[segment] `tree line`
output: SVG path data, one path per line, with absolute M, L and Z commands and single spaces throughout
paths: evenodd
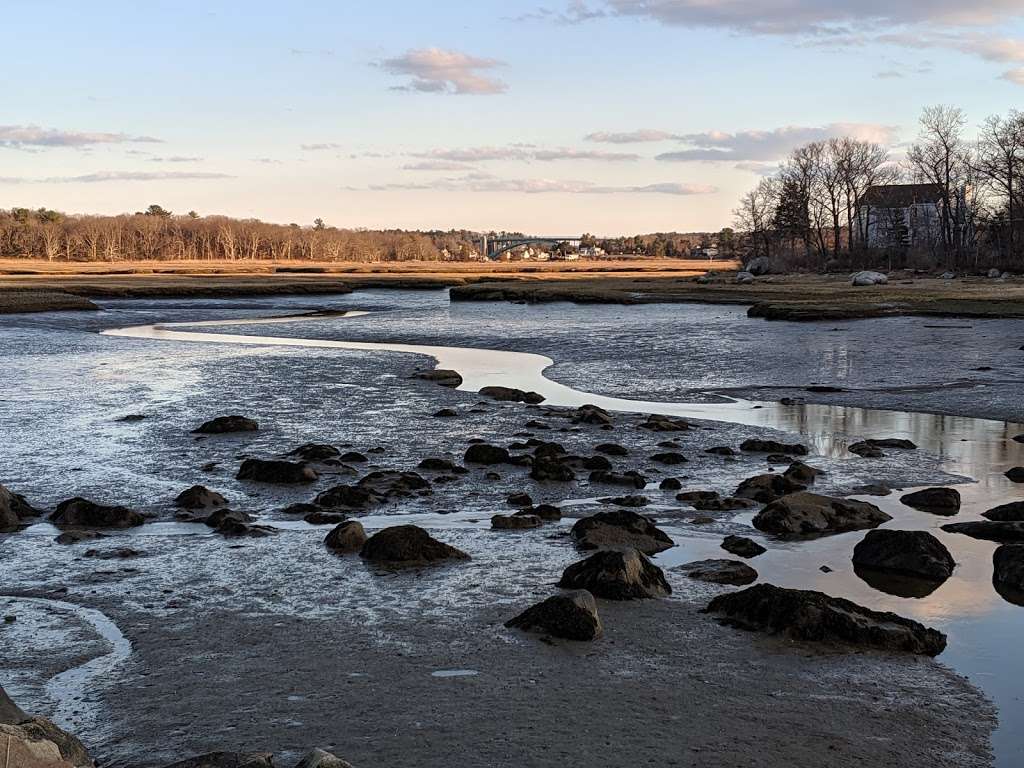
M 943 105 L 926 108 L 921 116 L 918 138 L 898 161 L 881 144 L 844 137 L 811 143 L 794 150 L 775 172 L 742 198 L 734 220 L 750 256 L 767 256 L 791 267 L 829 268 L 877 263 L 879 249 L 891 265 L 940 266 L 964 269 L 992 265 L 1024 268 L 1024 114 L 1016 111 L 987 118 L 972 139 L 968 134 L 968 120 L 961 109 Z M 927 239 L 908 242 L 904 216 L 896 209 L 880 205 L 871 217 L 869 188 L 898 184 L 926 184 L 938 201 Z M 880 227 L 869 236 L 868 226 Z
M 253 219 L 241 220 L 222 216 L 176 215 L 158 205 L 151 205 L 145 212 L 113 216 L 69 215 L 47 209 L 16 208 L 0 212 L 0 258 L 42 258 L 52 261 L 105 261 L 174 260 L 195 261 L 290 260 L 359 262 L 465 260 L 476 255 L 476 233 L 461 231 L 348 230 L 332 227 L 317 218 L 311 226 L 272 224 Z

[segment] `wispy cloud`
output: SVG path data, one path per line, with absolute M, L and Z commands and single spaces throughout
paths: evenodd
M 464 163 L 442 160 L 425 160 L 411 163 L 402 166 L 403 170 L 417 171 L 448 172 L 471 171 L 473 167 Z
M 167 157 L 154 157 L 146 159 L 150 162 L 181 163 L 190 163 L 201 162 L 205 159 L 203 157 L 189 156 L 169 156 Z
M 39 178 L 17 177 L 0 177 L 0 183 L 9 184 L 53 184 L 76 183 L 132 182 L 167 181 L 178 180 L 206 180 L 235 178 L 231 175 L 220 173 L 186 172 L 150 172 L 114 171 L 112 172 L 99 172 L 83 175 Z
M 411 78 L 404 84 L 392 88 L 398 90 L 428 93 L 447 93 L 461 95 L 490 95 L 504 93 L 508 86 L 499 79 L 484 75 L 487 71 L 503 66 L 502 62 L 494 59 L 477 57 L 456 51 L 433 48 L 411 50 L 400 56 L 379 61 L 376 66 L 391 74 Z
M 310 143 L 308 144 L 302 144 L 300 148 L 304 151 L 320 151 L 337 150 L 342 148 L 342 145 L 337 143 Z
M 492 161 L 534 161 L 545 162 L 568 161 L 627 162 L 639 160 L 640 156 L 632 153 L 610 152 L 595 150 L 582 150 L 570 148 L 545 148 L 519 144 L 496 147 L 479 147 L 444 149 L 436 149 L 425 152 L 411 153 L 412 157 L 424 160 L 464 163 L 476 163 Z
M 47 129 L 34 125 L 0 125 L 0 147 L 13 148 L 71 148 L 80 149 L 95 145 L 108 144 L 143 143 L 161 143 L 160 139 L 148 136 L 138 136 L 122 133 L 72 131 L 51 128 Z
M 645 143 L 660 142 L 677 138 L 674 134 L 662 130 L 650 129 L 639 129 L 634 131 L 624 132 L 598 132 L 587 135 L 584 140 L 595 142 L 618 144 Z
M 664 194 L 681 196 L 710 194 L 718 191 L 716 187 L 708 185 L 677 183 L 671 182 L 632 186 L 607 186 L 585 181 L 524 178 L 503 178 L 487 174 L 473 173 L 461 176 L 438 179 L 430 182 L 394 183 L 372 185 L 368 188 L 373 191 L 420 191 L 424 190 L 484 193 L 548 194 L 552 193 L 573 194 Z

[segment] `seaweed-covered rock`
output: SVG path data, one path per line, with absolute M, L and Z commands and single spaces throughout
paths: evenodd
M 602 511 L 590 517 L 580 519 L 574 524 L 570 535 L 581 549 L 601 549 L 634 548 L 648 555 L 658 553 L 674 546 L 672 539 L 662 531 L 648 518 L 628 510 Z
M 805 490 L 806 486 L 783 474 L 764 474 L 743 480 L 734 493 L 734 497 L 748 499 L 761 503 L 769 503 L 789 494 Z
M 855 567 L 879 570 L 920 578 L 943 581 L 951 576 L 956 564 L 948 550 L 936 537 L 925 531 L 908 531 L 885 529 L 876 529 L 868 532 L 862 541 L 857 544 L 854 550 L 852 561 Z
M 806 536 L 849 531 L 875 527 L 890 520 L 890 516 L 875 506 L 867 502 L 830 497 L 806 492 L 797 492 L 773 502 L 755 516 L 753 523 L 758 530 L 773 534 Z
M 193 430 L 193 433 L 204 434 L 223 434 L 258 431 L 259 427 L 258 422 L 243 416 L 235 415 L 217 417 L 204 423 L 199 427 Z
M 820 592 L 786 589 L 767 584 L 760 584 L 735 593 L 718 596 L 712 600 L 705 611 L 736 627 L 783 636 L 793 640 L 845 644 L 878 650 L 936 656 L 946 648 L 946 638 L 943 633 L 892 613 L 876 612 L 844 599 L 831 597 Z
M 664 415 L 652 414 L 647 417 L 646 421 L 639 425 L 641 428 L 656 432 L 674 432 L 687 431 L 691 428 L 689 424 L 686 420 L 672 418 Z
M 535 455 L 531 467 L 530 475 L 531 479 L 539 481 L 564 482 L 570 482 L 576 479 L 576 475 L 565 459 L 560 456 L 541 453 Z
M 613 421 L 612 418 L 608 412 L 598 406 L 590 404 L 585 404 L 577 409 L 573 418 L 574 423 L 604 426 L 612 425 Z
M 279 460 L 246 459 L 242 464 L 237 475 L 237 479 L 272 484 L 300 484 L 314 482 L 318 476 L 316 472 L 305 464 Z
M 594 596 L 585 590 L 580 590 L 554 596 L 528 609 L 518 616 L 506 622 L 505 627 L 521 629 L 528 632 L 538 632 L 560 638 L 577 641 L 593 641 L 604 633 Z
M 469 555 L 456 548 L 435 539 L 423 529 L 413 525 L 403 525 L 386 528 L 377 532 L 367 540 L 360 552 L 361 557 L 368 560 L 397 565 L 426 565 L 451 559 L 464 560 L 469 559 Z
M 798 485 L 807 486 L 815 483 L 817 477 L 824 473 L 823 470 L 813 467 L 801 461 L 793 461 L 784 473 L 784 477 L 791 482 Z
M 626 600 L 663 597 L 671 594 L 671 589 L 662 570 L 635 549 L 600 551 L 585 560 L 569 566 L 564 572 L 558 586 L 568 589 L 583 589 L 600 598 L 615 600 Z
M 51 522 L 60 527 L 114 528 L 121 529 L 142 526 L 146 520 L 141 514 L 123 506 L 110 506 L 98 504 L 80 497 L 76 497 L 60 503 L 50 517 Z

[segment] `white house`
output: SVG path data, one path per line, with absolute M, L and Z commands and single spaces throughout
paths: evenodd
M 907 247 L 934 245 L 942 240 L 943 197 L 941 186 L 933 184 L 872 185 L 860 199 L 857 206 L 857 230 L 861 237 L 865 237 L 868 248 Z

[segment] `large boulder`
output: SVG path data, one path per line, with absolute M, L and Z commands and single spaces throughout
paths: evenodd
M 0 767 L 9 768 L 93 768 L 94 763 L 83 744 L 75 737 L 44 718 L 31 716 L 19 708 L 0 686 Z
M 383 529 L 371 536 L 362 547 L 360 554 L 364 559 L 392 565 L 426 565 L 450 559 L 469 560 L 469 555 L 454 547 L 434 539 L 423 529 L 413 525 L 402 525 Z
M 723 559 L 711 559 L 682 565 L 677 569 L 684 572 L 691 578 L 712 583 L 739 586 L 745 586 L 757 580 L 758 574 L 755 569 L 739 561 Z
M 948 532 L 966 535 L 977 539 L 1009 543 L 1024 542 L 1024 522 L 1018 521 L 1003 522 L 999 521 L 978 521 L 943 525 L 942 529 Z
M 76 497 L 60 503 L 50 517 L 54 525 L 64 527 L 113 528 L 123 529 L 144 525 L 145 519 L 141 514 L 123 506 L 109 506 L 98 504 L 80 497 Z
M 855 567 L 886 571 L 902 575 L 939 581 L 943 581 L 951 576 L 956 564 L 948 549 L 933 535 L 925 531 L 908 531 L 885 529 L 877 529 L 868 532 L 862 541 L 857 544 L 854 550 L 852 561 Z
M 884 285 L 888 283 L 888 277 L 880 272 L 870 271 L 861 271 L 852 276 L 851 283 L 853 286 L 862 287 L 866 287 L 878 285 Z
M 531 404 L 537 404 L 542 403 L 545 399 L 543 396 L 535 392 L 529 392 L 519 389 L 500 386 L 488 386 L 480 389 L 479 394 L 499 401 L 510 402 L 521 402 Z
M 336 552 L 346 553 L 359 552 L 368 540 L 365 530 L 360 522 L 353 520 L 341 523 L 326 535 L 324 542 L 326 547 Z
M 1019 501 L 1001 505 L 982 513 L 982 516 L 992 521 L 1007 522 L 1024 522 L 1024 501 Z
M 505 627 L 521 629 L 528 632 L 538 632 L 560 638 L 577 641 L 590 641 L 598 638 L 604 633 L 594 596 L 585 590 L 580 590 L 554 596 L 528 609 L 518 616 L 506 622 Z
M 952 488 L 939 487 L 926 489 L 902 496 L 900 500 L 903 504 L 919 510 L 941 515 L 953 516 L 959 512 L 961 505 L 961 497 L 959 492 Z
M 762 256 L 754 258 L 745 265 L 744 271 L 755 276 L 761 276 L 770 274 L 771 270 L 771 261 L 766 257 Z
M 259 427 L 257 422 L 251 419 L 238 415 L 231 415 L 218 417 L 204 423 L 199 427 L 193 430 L 193 433 L 204 434 L 222 434 L 257 431 Z
M 786 589 L 767 584 L 760 584 L 735 593 L 718 596 L 712 600 L 705 611 L 720 618 L 724 623 L 744 629 L 784 636 L 791 640 L 847 644 L 871 649 L 936 656 L 946 648 L 946 636 L 940 632 L 892 613 L 876 612 L 844 599 L 831 597 L 820 592 Z
M 735 282 L 740 285 L 747 285 L 755 283 L 755 275 L 746 271 L 742 271 L 736 274 Z
M 786 475 L 774 474 L 764 474 L 744 480 L 738 487 L 734 494 L 736 498 L 749 499 L 761 503 L 770 503 L 784 496 L 807 489 L 805 485 L 795 481 Z
M 771 503 L 754 517 L 753 524 L 759 530 L 773 534 L 803 536 L 842 532 L 875 527 L 890 520 L 890 516 L 875 506 L 867 502 L 831 497 L 805 492 L 799 492 L 784 497 Z
M 468 448 L 464 457 L 464 462 L 470 464 L 493 465 L 505 463 L 509 462 L 510 456 L 508 450 L 502 447 L 490 445 L 485 443 L 475 443 Z
M 318 477 L 317 473 L 305 464 L 279 460 L 246 459 L 242 464 L 236 479 L 272 484 L 300 484 L 314 482 Z
M 578 520 L 574 525 L 570 534 L 579 548 L 584 550 L 601 549 L 634 548 L 648 555 L 655 554 L 675 546 L 671 538 L 657 527 L 649 518 L 628 510 L 612 510 L 598 513 L 592 516 Z
M 224 752 L 214 752 L 178 761 L 164 768 L 274 768 L 271 753 L 246 753 Z
M 994 571 L 993 580 L 996 584 L 1024 594 L 1024 543 L 998 546 L 993 557 Z
M 818 469 L 798 460 L 791 463 L 784 473 L 785 478 L 795 484 L 806 486 L 810 485 L 816 482 L 817 477 L 825 473 L 823 470 Z
M 759 453 L 782 454 L 800 456 L 808 455 L 809 451 L 807 447 L 801 444 L 788 444 L 773 440 L 752 439 L 748 439 L 741 444 L 741 450 L 746 452 Z
M 666 597 L 673 591 L 665 578 L 663 571 L 635 549 L 600 551 L 585 560 L 569 566 L 564 572 L 558 586 L 563 588 L 586 590 L 597 597 L 612 600 L 625 600 Z
M 224 506 L 228 503 L 224 496 L 201 485 L 196 485 L 180 493 L 175 500 L 176 506 L 186 509 L 206 509 Z
M 1024 467 L 1016 467 L 1007 471 L 1005 475 L 1011 482 L 1018 483 L 1024 483 Z

